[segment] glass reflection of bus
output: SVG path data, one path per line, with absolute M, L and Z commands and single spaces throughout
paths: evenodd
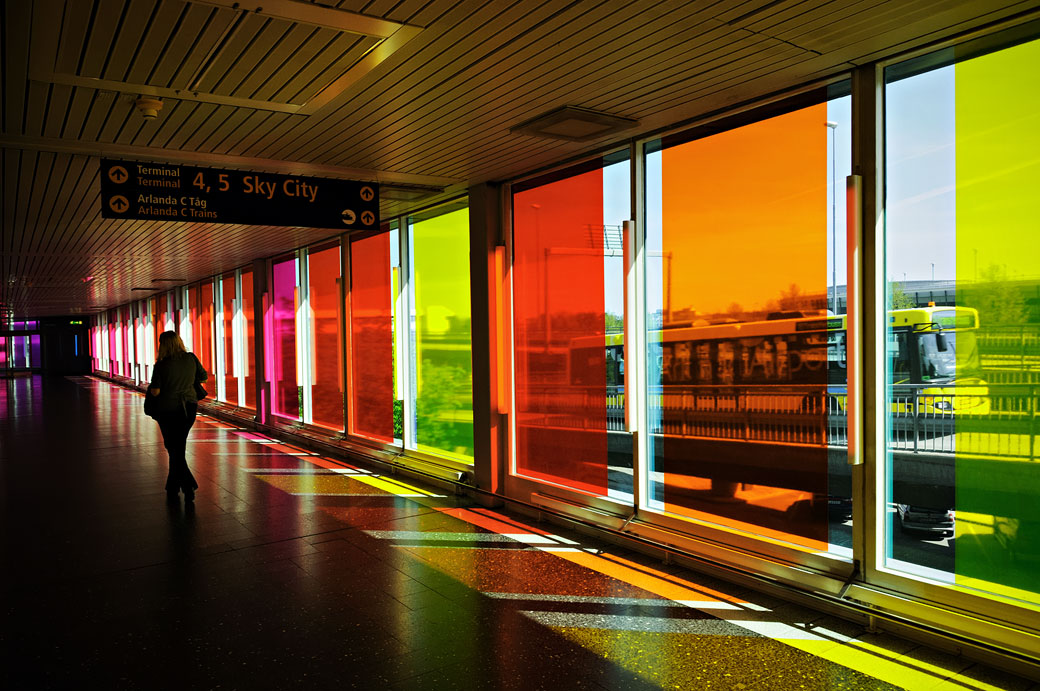
M 650 334 L 648 365 L 649 391 L 667 419 L 669 409 L 735 411 L 740 407 L 775 413 L 789 412 L 844 414 L 847 387 L 846 316 L 808 317 L 787 311 L 761 321 L 698 325 L 688 324 L 667 326 Z M 887 346 L 892 411 L 949 417 L 954 413 L 985 415 L 989 412 L 988 385 L 979 377 L 980 363 L 976 335 L 978 327 L 978 310 L 962 307 L 926 307 L 888 312 Z M 608 407 L 617 416 L 623 407 L 624 347 L 622 334 L 609 334 L 605 337 L 583 337 L 571 341 L 571 372 L 588 371 L 575 364 L 597 356 L 596 349 L 606 348 Z M 572 375 L 570 384 L 580 386 L 591 382 L 575 381 Z

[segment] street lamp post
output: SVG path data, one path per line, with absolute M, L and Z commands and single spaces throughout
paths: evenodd
M 830 129 L 831 135 L 831 227 L 831 251 L 832 273 L 832 297 L 831 306 L 832 314 L 838 314 L 837 284 L 836 279 L 836 186 L 835 180 L 836 170 L 836 130 L 839 124 L 834 121 L 827 121 L 826 126 Z

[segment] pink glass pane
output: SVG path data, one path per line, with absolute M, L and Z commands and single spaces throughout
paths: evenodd
M 246 336 L 245 359 L 245 407 L 256 410 L 255 398 L 255 356 L 254 352 L 255 342 L 255 327 L 253 301 L 253 275 L 251 270 L 243 270 L 241 275 L 242 291 L 242 307 Z
M 268 353 L 271 370 L 270 380 L 272 389 L 272 412 L 277 415 L 297 420 L 301 419 L 300 410 L 300 401 L 296 371 L 296 334 L 295 315 L 297 304 L 296 271 L 296 259 L 274 263 L 272 269 L 271 303 L 270 312 L 271 316 L 268 340 Z

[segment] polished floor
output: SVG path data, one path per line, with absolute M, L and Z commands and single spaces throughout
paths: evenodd
M 501 511 L 484 509 L 419 485 L 316 455 L 203 415 L 189 437 L 188 460 L 201 486 L 194 507 L 165 502 L 166 457 L 156 424 L 140 412 L 140 396 L 99 379 L 0 378 L 0 547 L 3 560 L 0 623 L 0 687 L 7 689 L 297 689 L 936 689 L 1040 689 L 1035 683 L 717 581 Z

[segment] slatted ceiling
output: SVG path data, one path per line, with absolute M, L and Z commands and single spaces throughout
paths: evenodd
M 456 129 L 467 133 L 475 123 L 490 130 L 505 130 L 518 121 L 554 106 L 552 99 L 544 99 L 536 103 L 525 97 L 526 91 L 538 89 L 538 84 L 522 83 L 521 78 L 527 74 L 537 74 L 539 81 L 558 84 L 555 94 L 568 102 L 581 103 L 584 96 L 576 87 L 583 77 L 602 69 L 603 65 L 593 63 L 596 55 L 611 63 L 609 71 L 600 73 L 599 79 L 609 82 L 615 81 L 619 71 L 616 59 L 634 60 L 633 55 L 638 51 L 639 43 L 630 37 L 625 40 L 625 51 L 619 51 L 609 38 L 598 48 L 599 52 L 590 56 L 590 51 L 583 47 L 586 43 L 585 36 L 580 33 L 572 37 L 575 47 L 572 52 L 559 54 L 552 63 L 528 66 L 524 63 L 496 83 L 504 85 L 499 89 L 489 91 L 484 100 L 493 99 L 497 107 L 493 112 L 471 107 L 467 104 L 465 120 L 452 118 L 459 125 Z M 591 25 L 588 30 L 607 34 L 599 26 Z M 556 72 L 548 71 L 549 65 L 555 65 Z M 654 40 L 648 39 L 646 43 L 652 47 Z M 495 116 L 503 114 L 502 119 L 496 121 Z M 427 133 L 418 132 L 416 138 Z M 504 89 L 512 95 L 502 94 Z
M 373 103 L 372 107 L 359 109 L 358 114 L 366 125 L 355 130 L 358 136 L 352 141 L 341 136 L 328 145 L 337 150 L 338 161 L 349 160 L 358 154 L 358 147 L 377 132 L 383 139 L 392 141 L 396 149 L 412 145 L 413 141 L 425 141 L 431 128 L 440 126 L 445 136 L 459 130 L 472 134 L 474 125 L 492 129 L 496 124 L 482 121 L 476 104 L 472 102 L 474 92 L 483 93 L 494 99 L 521 99 L 525 89 L 520 79 L 532 74 L 524 60 L 539 55 L 546 46 L 539 49 L 533 45 L 540 39 L 548 40 L 542 27 L 532 32 L 528 29 L 552 14 L 554 6 L 550 3 L 540 7 L 538 14 L 532 13 L 517 21 L 519 37 L 505 46 L 501 52 L 514 51 L 506 60 L 490 50 L 503 40 L 483 42 L 479 47 L 486 57 L 486 62 L 472 61 L 462 71 L 449 59 L 443 66 L 457 71 L 446 79 L 433 75 L 415 75 L 420 84 L 429 81 L 436 82 L 432 99 L 425 99 L 423 108 L 408 107 L 414 102 L 409 92 L 390 103 Z M 586 17 L 590 23 L 613 14 L 604 7 Z M 378 165 L 395 166 L 399 161 L 382 157 L 366 161 L 366 166 L 379 161 Z M 582 41 L 579 31 L 563 38 L 576 45 Z M 515 50 L 522 43 L 529 45 L 526 51 Z M 623 21 L 625 10 L 617 13 L 617 21 Z M 525 118 L 521 112 L 513 111 L 518 121 Z M 462 44 L 458 49 L 465 52 L 471 46 Z M 482 33 L 474 30 L 470 35 L 479 37 Z M 628 12 L 637 13 L 638 9 L 629 7 Z M 337 148 L 340 143 L 348 144 L 347 148 Z M 485 63 L 492 60 L 496 61 L 493 66 Z M 444 120 L 433 118 L 436 113 Z
M 312 141 L 309 145 L 286 151 L 287 155 L 313 156 L 317 147 L 336 152 L 338 158 L 330 159 L 339 162 L 355 155 L 358 147 L 373 139 L 397 142 L 398 131 L 417 130 L 415 122 L 423 122 L 423 112 L 416 113 L 415 102 L 438 104 L 447 99 L 457 105 L 468 106 L 451 87 L 452 82 L 459 88 L 471 88 L 475 85 L 490 83 L 494 75 L 477 69 L 476 54 L 493 55 L 493 49 L 505 39 L 489 31 L 493 21 L 516 26 L 521 31 L 552 14 L 555 5 L 547 3 L 524 15 L 514 7 L 512 14 L 496 15 L 489 11 L 471 15 L 466 21 L 479 23 L 460 25 L 456 33 L 441 38 L 452 43 L 452 50 L 443 52 L 434 59 L 424 61 L 420 68 L 400 77 L 396 73 L 387 76 L 398 86 L 397 94 L 391 101 L 374 94 L 372 99 L 366 98 L 378 85 L 362 92 L 357 99 L 361 104 L 355 111 L 356 126 L 346 133 L 332 126 L 320 139 L 320 143 Z M 470 72 L 464 72 L 459 55 L 464 57 Z M 340 150 L 341 146 L 352 142 L 357 144 L 352 149 Z M 483 40 L 487 32 L 493 35 Z
M 828 75 L 880 51 L 976 26 L 984 19 L 1039 6 L 1040 2 L 971 1 L 945 5 L 933 0 L 915 5 L 875 0 L 782 0 L 655 3 L 643 8 L 622 0 L 594 3 L 450 0 L 355 1 L 339 7 L 427 27 L 389 61 L 353 86 L 338 110 L 307 117 L 167 99 L 158 121 L 143 122 L 134 111 L 132 94 L 118 97 L 88 88 L 33 83 L 25 90 L 29 25 L 26 15 L 4 3 L 4 135 L 27 134 L 383 169 L 461 179 L 455 190 L 481 180 L 510 178 L 612 140 L 580 144 L 508 134 L 508 126 L 558 104 L 574 103 L 639 117 L 643 129 L 661 127 L 735 101 Z M 98 216 L 97 158 L 81 155 L 28 153 L 14 157 L 4 150 L 2 274 L 31 276 L 39 290 L 0 282 L 0 300 L 17 293 L 22 304 L 60 313 L 78 300 L 97 306 L 118 304 L 140 296 L 128 290 L 168 271 L 195 279 L 330 236 L 333 231 L 102 220 Z M 177 87 L 193 77 L 235 15 L 232 11 L 173 0 L 110 0 L 82 2 L 35 1 L 59 8 L 50 21 L 66 26 L 54 70 L 76 73 L 84 66 L 102 65 L 106 78 Z M 351 61 L 355 35 L 252 16 L 257 25 L 230 40 L 200 87 L 253 98 L 292 100 L 303 88 L 320 89 Z M 116 26 L 107 42 L 95 44 L 104 33 L 103 8 L 115 8 Z M 63 287 L 67 276 L 97 275 L 95 284 Z M 384 201 L 383 215 L 408 211 L 408 203 Z
M 558 85 L 548 98 L 532 103 L 524 97 L 525 89 L 532 90 L 538 87 L 521 84 L 517 78 L 503 80 L 504 87 L 519 95 L 510 99 L 503 94 L 493 93 L 488 95 L 495 107 L 491 110 L 467 106 L 468 113 L 461 119 L 451 118 L 460 125 L 456 130 L 464 138 L 474 125 L 502 131 L 526 117 L 548 109 L 554 105 L 554 97 L 568 102 L 583 103 L 586 97 L 602 91 L 604 83 L 617 83 L 624 66 L 643 66 L 651 77 L 643 87 L 655 91 L 659 70 L 652 58 L 668 59 L 664 51 L 658 56 L 650 52 L 655 41 L 649 37 L 644 41 L 648 55 L 640 55 L 640 41 L 632 41 L 626 44 L 626 50 L 620 53 L 612 52 L 609 47 L 600 49 L 600 55 L 583 56 L 580 46 L 582 37 L 578 36 L 579 44 L 573 54 L 564 54 L 553 63 L 556 67 L 556 71 L 546 71 L 547 64 L 537 65 L 537 72 L 541 79 Z M 609 72 L 603 72 L 602 59 L 613 63 Z M 583 79 L 601 81 L 578 88 Z M 625 101 L 636 95 L 626 88 Z M 427 133 L 419 131 L 415 138 L 423 138 Z M 677 42 L 676 49 L 681 53 L 685 49 Z M 626 114 L 615 107 L 607 110 Z M 394 165 L 400 161 L 388 161 L 387 165 Z M 594 62 L 598 56 L 601 60 L 600 65 Z M 431 153 L 424 150 L 423 155 L 427 157 Z M 531 141 L 529 137 L 522 138 Z
M 369 103 L 386 98 L 388 85 L 393 85 L 392 94 L 401 94 L 416 84 L 432 84 L 433 62 L 439 67 L 451 59 L 444 55 L 458 56 L 459 42 L 473 35 L 481 26 L 473 23 L 473 16 L 490 16 L 496 12 L 481 0 L 464 0 L 453 5 L 436 24 L 420 34 L 402 49 L 402 57 L 391 70 L 380 75 L 378 82 L 366 81 L 366 85 L 346 106 L 354 113 L 367 112 Z M 320 137 L 328 137 L 330 131 L 343 132 L 340 116 L 331 113 L 315 123 L 316 118 L 290 120 L 291 129 L 266 132 L 243 151 L 245 156 L 265 155 L 259 152 L 271 150 L 276 157 L 300 159 L 292 143 L 300 142 L 309 143 Z M 433 55 L 426 50 L 433 45 Z
M 667 60 L 667 51 L 653 52 L 654 39 L 648 38 L 641 42 L 637 40 L 627 43 L 625 51 L 618 53 L 602 47 L 602 55 L 581 56 L 580 48 L 574 55 L 564 55 L 552 63 L 555 67 L 555 71 L 547 71 L 548 64 L 538 65 L 537 72 L 545 81 L 553 81 L 558 85 L 548 98 L 534 104 L 524 97 L 525 91 L 537 88 L 520 83 L 518 78 L 502 79 L 503 89 L 491 92 L 483 99 L 494 104 L 494 109 L 472 108 L 457 130 L 464 133 L 477 123 L 490 129 L 504 130 L 519 121 L 551 107 L 555 98 L 585 105 L 587 98 L 604 90 L 604 84 L 616 85 L 614 90 L 624 90 L 622 103 L 638 95 L 626 86 L 617 86 L 625 69 L 635 66 L 641 68 L 649 78 L 643 87 L 655 91 L 661 68 L 655 59 Z M 610 73 L 604 73 L 602 65 L 593 63 L 597 57 L 613 61 Z M 624 115 L 623 109 L 612 104 L 603 106 L 608 110 Z M 577 87 L 584 80 L 594 79 L 600 82 Z M 502 90 L 515 92 L 518 96 L 508 97 Z M 585 66 L 577 62 L 583 57 L 587 57 Z M 677 43 L 679 52 L 684 49 Z M 528 137 L 522 137 L 527 141 L 533 141 Z
M 316 28 L 299 25 L 290 25 L 287 30 L 274 42 L 265 46 L 265 52 L 260 63 L 243 81 L 241 92 L 249 94 L 249 98 L 260 100 L 276 100 L 288 102 L 292 99 L 284 97 L 280 98 L 276 95 L 286 84 L 289 80 L 288 70 L 282 69 L 292 61 L 294 65 L 302 62 L 307 63 L 311 56 L 306 53 L 316 51 L 317 47 L 311 38 L 320 31 Z
M 156 83 L 154 76 L 161 62 L 161 58 L 172 38 L 180 30 L 178 26 L 189 5 L 176 3 L 164 2 L 157 4 L 145 2 L 153 8 L 141 34 L 132 34 L 128 32 L 126 36 L 141 37 L 135 48 L 135 56 L 126 66 L 124 73 L 119 79 L 134 83 Z

